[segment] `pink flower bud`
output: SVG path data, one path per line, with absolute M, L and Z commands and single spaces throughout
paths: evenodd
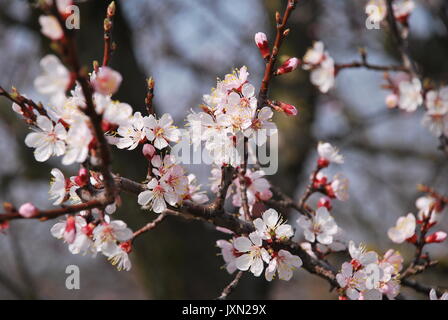
M 76 237 L 76 222 L 74 217 L 72 216 L 68 216 L 66 221 L 66 225 L 65 230 L 63 236 L 65 241 L 70 244 L 73 243 Z
M 447 237 L 447 233 L 446 233 L 442 231 L 438 231 L 433 234 L 426 237 L 425 240 L 426 243 L 440 243 L 444 241 Z
M 88 183 L 89 179 L 89 171 L 85 168 L 80 168 L 80 170 L 78 172 L 78 176 L 75 177 L 75 182 L 78 186 L 82 187 L 86 185 Z
M 95 90 L 97 92 L 104 95 L 111 95 L 115 93 L 118 89 L 122 81 L 122 77 L 120 73 L 106 66 L 104 66 L 99 68 L 98 72 L 92 76 L 92 83 Z
M 327 197 L 321 197 L 318 202 L 317 206 L 318 208 L 322 207 L 326 207 L 329 210 L 333 209 L 332 208 L 331 199 Z
M 283 74 L 288 73 L 294 70 L 298 67 L 299 63 L 299 59 L 294 57 L 287 60 L 277 69 L 276 74 L 279 75 Z
M 2 232 L 8 229 L 9 227 L 9 221 L 5 220 L 7 221 L 0 222 L 0 232 Z
M 259 32 L 255 34 L 255 40 L 257 47 L 258 47 L 263 58 L 266 59 L 269 57 L 270 53 L 269 45 L 268 42 L 266 34 L 263 33 L 263 32 Z
M 153 157 L 156 151 L 153 145 L 149 144 L 145 144 L 143 147 L 142 152 L 145 157 L 149 160 L 151 160 Z
M 389 94 L 386 98 L 386 100 L 385 101 L 388 108 L 394 108 L 398 106 L 398 100 L 399 100 L 397 95 L 395 94 Z
M 278 104 L 282 111 L 286 113 L 287 115 L 292 116 L 296 116 L 297 114 L 297 110 L 295 106 L 281 102 L 278 103 L 280 104 Z
M 330 163 L 328 159 L 321 157 L 319 159 L 318 157 L 317 164 L 319 168 L 324 168 L 328 167 L 329 163 Z
M 38 213 L 38 209 L 32 204 L 28 202 L 28 203 L 23 204 L 19 209 L 19 211 L 18 211 L 21 216 L 25 218 L 31 218 L 37 215 Z

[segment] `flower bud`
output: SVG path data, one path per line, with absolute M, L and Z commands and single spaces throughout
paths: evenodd
M 262 32 L 259 32 L 255 34 L 255 40 L 257 47 L 258 47 L 263 58 L 266 59 L 269 57 L 270 53 L 269 45 L 266 34 Z
M 19 211 L 18 211 L 21 216 L 25 218 L 31 218 L 37 215 L 38 214 L 38 210 L 33 204 L 28 202 L 28 203 L 23 204 L 19 209 Z
M 142 152 L 145 157 L 147 160 L 151 160 L 153 157 L 156 151 L 153 145 L 149 144 L 145 144 L 142 149 Z
M 75 182 L 78 186 L 82 187 L 86 185 L 89 181 L 89 171 L 85 168 L 80 168 L 79 172 L 78 170 L 78 174 L 75 178 Z
M 113 0 L 109 5 L 107 9 L 107 15 L 109 18 L 114 16 L 115 15 L 116 7 L 115 3 Z
M 66 221 L 66 225 L 65 230 L 63 236 L 65 241 L 70 244 L 73 243 L 76 237 L 76 224 L 75 217 L 71 216 L 68 216 Z
M 317 161 L 317 164 L 319 168 L 324 168 L 328 167 L 329 163 L 330 163 L 328 159 L 321 157 L 319 157 Z
M 107 66 L 104 66 L 99 68 L 98 72 L 95 75 L 92 80 L 93 88 L 94 86 L 95 91 L 103 95 L 111 95 L 115 93 L 118 89 L 122 81 L 122 77 L 120 73 Z
M 327 197 L 321 197 L 318 202 L 317 206 L 318 208 L 322 207 L 326 207 L 329 210 L 333 209 L 332 208 L 331 199 Z
M 386 100 L 385 101 L 388 108 L 394 108 L 398 106 L 399 97 L 395 94 L 389 94 L 386 98 Z
M 425 240 L 426 243 L 440 243 L 444 241 L 447 237 L 447 233 L 446 233 L 442 231 L 438 231 L 433 234 L 426 237 Z
M 299 59 L 294 57 L 287 60 L 277 69 L 276 74 L 277 75 L 288 73 L 294 70 L 298 67 L 300 61 L 299 60 Z
M 281 109 L 284 112 L 289 116 L 295 116 L 297 115 L 297 111 L 296 107 L 290 104 L 285 103 L 281 102 L 279 102 L 278 105 Z

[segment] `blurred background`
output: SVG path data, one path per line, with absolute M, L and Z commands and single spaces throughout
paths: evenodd
M 396 248 L 408 259 L 414 254 L 410 245 L 393 245 L 385 234 L 399 216 L 416 211 L 417 183 L 426 183 L 448 194 L 446 157 L 437 149 L 439 141 L 420 125 L 421 113 L 407 114 L 386 108 L 384 100 L 387 93 L 380 89 L 383 73 L 356 69 L 342 71 L 337 78 L 336 88 L 323 96 L 310 84 L 308 72 L 299 71 L 274 79 L 270 96 L 298 106 L 299 115 L 291 119 L 277 114 L 275 120 L 280 128 L 280 169 L 270 180 L 279 183 L 287 195 L 298 196 L 303 192 L 316 157 L 315 147 L 318 140 L 326 140 L 339 147 L 346 158 L 345 164 L 336 168 L 350 179 L 350 201 L 335 204 L 334 215 L 349 239 L 366 242 L 368 248 L 384 253 L 388 248 Z M 118 46 L 110 65 L 123 74 L 124 81 L 116 98 L 132 105 L 135 111 L 144 109 L 145 77 L 153 76 L 156 81 L 155 106 L 158 112 L 171 112 L 178 126 L 183 126 L 187 111 L 201 103 L 202 95 L 216 85 L 216 79 L 243 65 L 248 66 L 252 83 L 257 86 L 265 68 L 253 40 L 255 32 L 263 31 L 273 40 L 275 10 L 283 11 L 286 1 L 260 0 L 118 0 L 113 37 Z M 169 217 L 160 226 L 137 240 L 132 255 L 133 269 L 129 272 L 119 272 L 102 257 L 77 256 L 69 253 L 66 244 L 51 237 L 49 230 L 55 222 L 14 221 L 6 234 L 0 234 L 0 298 L 63 299 L 198 299 L 216 298 L 232 278 L 222 267 L 223 261 L 214 242 L 224 236 L 203 223 Z M 364 0 L 301 0 L 290 20 L 291 33 L 282 50 L 282 59 L 292 56 L 302 57 L 313 40 L 321 39 L 338 64 L 358 60 L 358 47 L 367 48 L 370 62 L 384 65 L 400 63 L 386 26 L 377 31 L 365 28 Z M 0 0 L 0 85 L 7 89 L 14 86 L 29 97 L 45 103 L 45 98 L 35 92 L 32 81 L 39 73 L 39 59 L 49 51 L 48 40 L 39 35 L 38 14 L 25 0 Z M 30 200 L 40 208 L 52 207 L 47 195 L 51 168 L 61 166 L 59 158 L 42 164 L 35 162 L 31 151 L 23 142 L 28 129 L 12 110 L 10 102 L 0 98 L 0 200 L 20 204 Z M 447 78 L 448 31 L 443 19 L 448 13 L 445 1 L 416 0 L 417 6 L 410 19 L 410 43 L 412 56 L 422 67 L 424 75 L 444 83 Z M 336 299 L 336 293 L 330 293 L 328 283 L 299 269 L 290 282 L 274 281 L 270 283 L 246 273 L 231 298 L 264 299 Z M 108 0 L 80 1 L 81 27 L 77 34 L 81 58 L 85 65 L 102 58 L 102 25 Z M 137 153 L 113 149 L 114 171 L 141 182 L 146 173 L 145 160 Z M 430 246 L 431 257 L 440 259 L 440 266 L 417 278 L 429 285 L 448 286 L 448 252 L 446 243 Z M 121 208 L 112 217 L 124 220 L 135 230 L 155 217 L 140 210 L 134 197 L 125 197 Z M 66 265 L 77 264 L 81 271 L 81 290 L 65 289 Z M 189 167 L 198 177 L 208 191 L 209 166 Z M 64 168 L 66 174 L 75 174 L 74 168 Z M 340 265 L 345 257 L 336 257 L 336 265 Z M 448 223 L 446 217 L 442 223 L 447 231 Z M 295 218 L 292 214 L 288 220 L 294 224 Z M 423 298 L 405 290 L 408 295 Z

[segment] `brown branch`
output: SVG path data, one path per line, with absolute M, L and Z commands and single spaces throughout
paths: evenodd
M 94 200 L 74 205 L 48 210 L 40 210 L 31 218 L 25 218 L 19 214 L 17 210 L 14 208 L 9 212 L 4 214 L 0 214 L 0 222 L 19 219 L 38 219 L 42 221 L 47 221 L 45 220 L 53 219 L 66 214 L 73 214 L 85 210 L 104 207 L 104 200 Z
M 147 232 L 153 229 L 165 219 L 167 215 L 166 213 L 161 213 L 158 217 L 151 222 L 145 225 L 145 226 L 134 232 L 132 239 L 132 241 L 137 237 L 142 234 Z
M 151 115 L 155 116 L 155 112 L 153 104 L 154 92 L 154 87 L 155 83 L 152 77 L 151 76 L 148 80 L 147 78 L 147 94 L 145 100 L 145 104 L 147 111 L 148 114 Z
M 259 93 L 258 98 L 258 104 L 257 108 L 260 109 L 265 105 L 267 98 L 270 82 L 274 73 L 274 69 L 279 51 L 283 40 L 286 36 L 285 31 L 286 25 L 289 18 L 297 3 L 297 0 L 288 0 L 287 6 L 285 10 L 282 19 L 277 11 L 276 18 L 277 23 L 276 30 L 276 35 L 273 47 L 270 56 L 267 61 L 264 74 Z
M 434 289 L 438 296 L 441 296 L 444 292 L 440 289 L 436 287 L 431 287 L 421 284 L 414 280 L 404 279 L 402 280 L 401 281 L 401 285 L 411 288 L 418 292 L 423 293 L 427 295 L 430 293 L 431 289 Z
M 218 300 L 225 300 L 234 290 L 238 284 L 243 274 L 242 270 L 241 272 L 240 270 L 235 277 L 223 290 L 221 294 L 217 299 Z
M 95 138 L 101 161 L 100 170 L 103 176 L 105 189 L 105 204 L 109 204 L 115 201 L 116 190 L 115 189 L 114 180 L 111 171 L 111 160 L 109 147 L 102 128 L 102 115 L 97 113 L 95 107 L 93 100 L 93 90 L 87 77 L 87 72 L 80 67 L 80 65 L 76 48 L 73 32 L 65 27 L 64 19 L 59 13 L 54 1 L 52 9 L 53 13 L 57 18 L 64 33 L 64 37 L 60 44 L 64 47 L 64 50 L 65 55 L 77 81 L 80 83 L 86 104 L 85 109 L 81 109 L 90 119 L 92 126 L 92 131 Z
M 335 71 L 336 75 L 339 71 L 346 69 L 355 68 L 364 68 L 375 71 L 379 71 L 390 72 L 390 71 L 397 72 L 404 72 L 409 73 L 410 71 L 406 67 L 402 66 L 383 66 L 379 65 L 371 64 L 366 61 L 357 61 L 355 62 L 343 64 L 336 64 L 335 67 Z
M 115 48 L 114 49 L 114 45 L 112 42 L 112 36 L 113 20 L 115 13 L 116 8 L 115 3 L 113 0 L 109 5 L 107 9 L 107 15 L 104 21 L 103 30 L 104 28 L 104 43 L 103 60 L 102 65 L 106 67 L 109 63 L 111 56 L 111 55 Z

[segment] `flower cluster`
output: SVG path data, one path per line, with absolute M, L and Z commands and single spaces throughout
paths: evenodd
M 249 74 L 245 66 L 231 74 L 227 74 L 223 80 L 218 80 L 216 88 L 213 88 L 210 94 L 204 96 L 204 103 L 201 107 L 203 111 L 196 113 L 192 112 L 187 117 L 191 142 L 197 148 L 203 141 L 207 151 L 214 163 L 219 166 L 228 165 L 236 167 L 242 164 L 243 158 L 245 137 L 259 145 L 265 144 L 268 137 L 278 132 L 276 126 L 271 120 L 273 113 L 270 107 L 264 107 L 257 112 L 257 100 L 254 86 L 248 82 Z
M 403 259 L 397 251 L 392 250 L 388 250 L 381 259 L 375 251 L 368 251 L 361 245 L 357 247 L 351 240 L 348 248 L 352 261 L 343 263 L 340 272 L 336 277 L 338 283 L 341 288 L 340 295 L 340 299 L 363 300 L 381 300 L 384 294 L 389 299 L 394 299 L 398 294 L 400 289 L 400 285 L 397 277 L 402 268 Z
M 429 195 L 418 198 L 416 202 L 416 206 L 419 210 L 417 217 L 411 212 L 407 216 L 399 217 L 395 226 L 388 230 L 388 235 L 391 240 L 396 243 L 402 243 L 406 241 L 418 245 L 422 245 L 432 243 L 440 243 L 446 240 L 448 234 L 442 231 L 437 231 L 429 235 L 427 235 L 430 229 L 434 227 L 441 219 L 441 214 L 444 208 L 443 202 Z M 425 237 L 418 241 L 419 237 L 417 233 L 419 228 L 420 234 Z
M 51 228 L 51 233 L 55 238 L 62 239 L 68 244 L 69 251 L 73 254 L 85 254 L 89 253 L 95 255 L 100 252 L 108 258 L 112 264 L 117 265 L 118 270 L 124 270 L 129 271 L 131 268 L 131 263 L 128 254 L 131 250 L 131 246 L 129 242 L 133 235 L 132 231 L 127 227 L 126 223 L 120 220 L 106 221 L 99 223 L 92 221 L 88 222 L 86 218 L 86 212 L 82 212 L 78 215 L 74 216 L 67 216 L 65 220 L 57 223 Z
M 302 262 L 300 258 L 283 249 L 276 249 L 275 245 L 281 243 L 290 239 L 294 234 L 292 227 L 284 223 L 278 213 L 273 209 L 269 209 L 264 212 L 261 218 L 254 220 L 255 231 L 246 236 L 240 236 L 229 241 L 221 240 L 217 240 L 217 246 L 221 248 L 221 251 L 226 264 L 226 268 L 229 273 L 235 272 L 236 270 L 249 271 L 257 277 L 261 275 L 264 269 L 264 263 L 266 263 L 265 276 L 266 280 L 270 281 L 278 274 L 279 279 L 288 281 L 292 278 L 293 270 L 301 266 Z

